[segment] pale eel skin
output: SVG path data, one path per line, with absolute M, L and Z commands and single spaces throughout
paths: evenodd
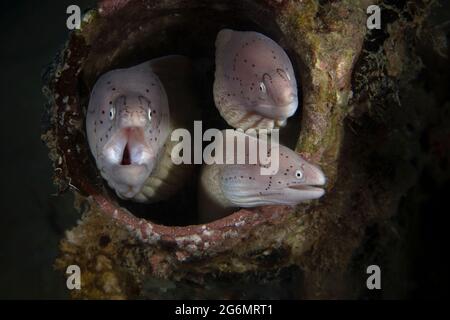
M 296 152 L 283 145 L 278 145 L 278 170 L 269 175 L 262 175 L 260 170 L 262 165 L 259 161 L 255 164 L 249 164 L 247 151 L 245 164 L 218 164 L 204 165 L 202 169 L 199 186 L 200 221 L 207 222 L 223 217 L 235 211 L 239 208 L 248 208 L 269 205 L 283 205 L 294 206 L 301 202 L 322 197 L 325 193 L 324 189 L 317 187 L 326 184 L 326 177 L 320 168 L 304 159 Z M 239 132 L 237 134 L 247 135 L 247 139 L 259 139 Z M 250 140 L 246 140 L 246 151 Z
M 217 34 L 216 43 L 214 93 L 215 104 L 223 118 L 234 128 L 241 128 L 245 130 L 249 128 L 271 128 L 283 126 L 288 118 L 294 114 L 298 106 L 297 84 L 291 61 L 284 50 L 275 41 L 260 33 L 249 31 L 235 31 L 228 29 L 223 29 Z
M 180 187 L 185 176 L 185 166 L 175 167 L 170 159 L 171 145 L 169 135 L 178 117 L 169 110 L 194 105 L 188 92 L 190 80 L 186 78 L 190 71 L 190 64 L 187 59 L 181 56 L 168 56 L 162 58 L 151 60 L 130 68 L 113 70 L 106 73 L 98 79 L 92 90 L 86 117 L 86 130 L 89 146 L 102 176 L 120 198 L 140 202 L 154 202 L 168 197 Z

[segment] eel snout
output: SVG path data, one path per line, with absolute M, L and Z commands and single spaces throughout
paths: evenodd
M 143 128 L 130 127 L 132 128 L 121 128 L 108 142 L 104 148 L 103 154 L 105 161 L 105 166 L 110 168 L 108 171 L 108 180 L 121 198 L 129 199 L 134 197 L 141 189 L 143 185 L 153 170 L 155 163 L 155 156 L 151 148 L 145 141 Z

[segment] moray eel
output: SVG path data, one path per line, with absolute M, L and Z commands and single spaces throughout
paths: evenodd
M 261 175 L 261 167 L 268 167 L 267 163 L 263 165 L 259 160 L 256 164 L 250 164 L 248 153 L 250 139 L 259 139 L 236 131 L 236 135 L 246 135 L 246 149 L 245 164 L 218 164 L 204 165 L 202 169 L 199 186 L 200 219 L 205 222 L 217 219 L 233 212 L 238 208 L 247 208 L 268 205 L 286 205 L 293 206 L 303 201 L 317 199 L 324 195 L 324 189 L 316 187 L 324 185 L 326 181 L 325 175 L 320 168 L 305 160 L 296 152 L 278 143 L 277 148 L 269 147 L 269 152 L 278 150 L 278 170 L 274 171 L 267 175 Z
M 182 186 L 188 171 L 185 166 L 175 167 L 170 159 L 171 143 L 168 137 L 174 126 L 189 127 L 193 113 L 190 109 L 194 104 L 190 86 L 192 82 L 190 78 L 191 68 L 189 60 L 181 56 L 168 56 L 162 58 L 151 60 L 130 68 L 113 70 L 106 73 L 99 78 L 92 89 L 86 117 L 86 129 L 89 146 L 102 176 L 120 198 L 140 202 L 154 202 L 168 197 Z M 182 109 L 187 115 L 183 118 L 176 109 Z
M 298 106 L 297 84 L 291 61 L 283 49 L 274 41 L 262 34 L 255 32 L 241 32 L 223 28 L 218 34 L 216 40 L 216 65 L 214 85 L 214 99 L 219 112 L 229 125 L 235 128 L 269 128 L 283 126 L 288 118 L 294 114 Z

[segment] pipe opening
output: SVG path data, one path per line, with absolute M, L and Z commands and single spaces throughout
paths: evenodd
M 133 3 L 113 14 L 103 17 L 100 25 L 93 38 L 90 38 L 91 48 L 82 70 L 79 84 L 82 106 L 88 106 L 90 91 L 98 77 L 110 70 L 130 67 L 151 59 L 174 54 L 183 55 L 192 60 L 194 69 L 194 89 L 198 100 L 199 118 L 202 122 L 203 132 L 209 128 L 223 129 L 230 128 L 220 115 L 214 104 L 213 94 L 215 45 L 215 39 L 218 32 L 224 28 L 246 31 L 256 31 L 268 36 L 282 46 L 290 57 L 296 73 L 299 93 L 301 98 L 301 84 L 298 67 L 300 59 L 286 46 L 287 42 L 277 25 L 275 15 L 267 8 L 248 1 L 226 1 L 208 5 L 195 6 L 196 0 L 189 7 L 158 10 L 139 8 Z M 119 199 L 103 179 L 103 184 L 109 197 L 137 217 L 146 219 L 152 222 L 168 226 L 185 226 L 199 223 L 197 212 L 197 189 L 200 166 L 196 165 L 192 176 L 179 193 L 166 200 L 150 204 L 136 203 Z M 300 106 L 295 114 L 289 118 L 286 126 L 280 130 L 280 142 L 293 149 L 299 136 L 300 124 Z M 170 113 L 182 112 L 183 106 L 170 106 Z M 126 147 L 121 163 L 129 163 Z M 94 167 L 96 162 L 91 155 L 91 162 Z M 204 148 L 210 142 L 202 144 Z

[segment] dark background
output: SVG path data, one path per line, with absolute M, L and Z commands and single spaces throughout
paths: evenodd
M 73 207 L 73 199 L 70 194 L 54 196 L 56 189 L 52 183 L 52 169 L 47 149 L 40 140 L 42 115 L 45 101 L 41 91 L 41 74 L 67 39 L 66 18 L 66 7 L 71 4 L 77 4 L 84 10 L 94 6 L 94 0 L 73 1 L 59 0 L 47 1 L 3 1 L 0 5 L 1 41 L 1 117 L 1 167 L 0 253 L 0 298 L 24 298 L 29 299 L 68 298 L 64 277 L 53 269 L 53 264 L 58 252 L 58 244 L 65 231 L 75 225 L 79 215 Z M 412 269 L 411 278 L 405 278 L 406 293 L 398 297 L 427 298 L 441 298 L 447 290 L 448 270 L 447 224 L 441 207 L 448 204 L 448 182 L 438 186 L 431 184 L 425 171 L 418 183 L 418 192 L 422 195 L 428 192 L 421 208 L 408 208 L 408 197 L 415 197 L 414 192 L 405 198 L 400 218 L 409 216 L 408 212 L 416 211 L 413 232 L 407 232 L 405 241 L 411 245 L 405 254 Z
M 79 216 L 73 207 L 71 194 L 55 197 L 56 188 L 52 184 L 52 169 L 46 146 L 40 141 L 42 113 L 45 101 L 41 91 L 42 84 L 41 75 L 66 40 L 68 32 L 66 25 L 66 7 L 71 4 L 77 4 L 84 10 L 92 6 L 95 1 L 39 0 L 41 1 L 2 1 L 0 5 L 1 63 L 1 143 L 1 173 L 0 248 L 0 298 L 68 298 L 64 277 L 52 269 L 58 250 L 58 242 L 63 236 L 65 230 L 75 225 Z

